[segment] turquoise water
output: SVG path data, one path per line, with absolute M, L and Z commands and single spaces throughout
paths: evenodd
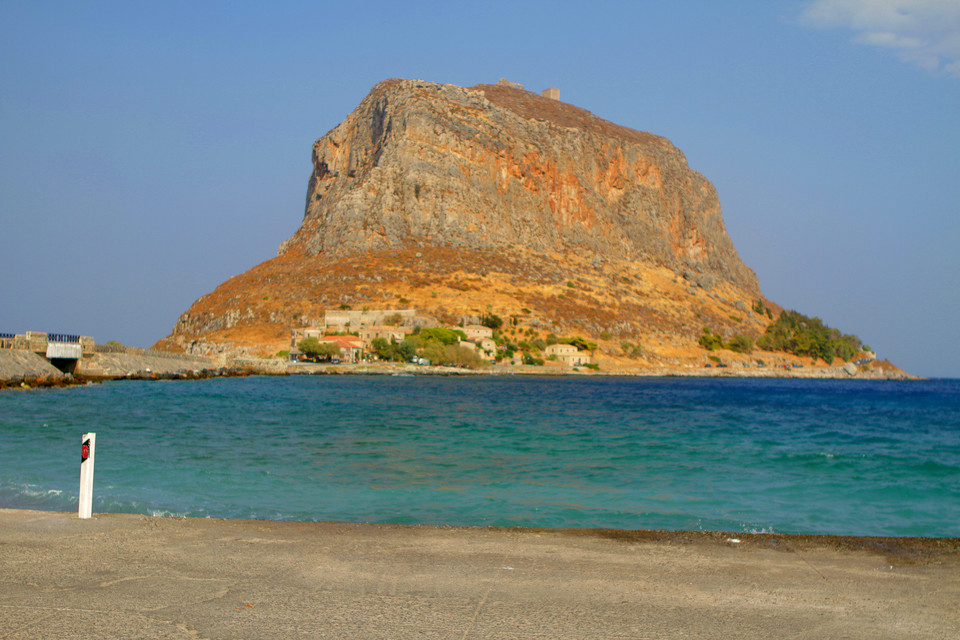
M 960 381 L 891 382 L 715 379 L 295 376 L 154 382 L 125 381 L 73 388 L 0 393 L 0 506 L 71 511 L 77 508 L 81 434 L 97 432 L 94 511 L 162 515 L 394 523 L 735 531 L 908 536 L 960 536 Z

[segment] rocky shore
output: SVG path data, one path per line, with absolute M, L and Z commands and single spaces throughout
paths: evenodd
M 876 367 L 864 370 L 849 365 L 793 368 L 774 367 L 760 368 L 656 367 L 597 370 L 561 366 L 497 365 L 479 369 L 470 369 L 442 366 L 423 366 L 401 363 L 329 364 L 290 363 L 282 359 L 235 358 L 215 363 L 212 359 L 173 354 L 168 356 L 125 354 L 96 354 L 73 374 L 64 374 L 42 357 L 30 351 L 0 350 L 0 389 L 63 386 L 107 380 L 130 379 L 150 380 L 195 379 L 229 376 L 270 375 L 489 375 L 586 376 L 789 378 L 828 379 L 897 380 L 920 379 L 894 367 Z

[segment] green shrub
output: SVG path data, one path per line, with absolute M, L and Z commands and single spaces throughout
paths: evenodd
M 721 336 L 717 333 L 712 332 L 708 327 L 703 327 L 703 333 L 698 340 L 698 344 L 705 349 L 709 351 L 714 351 L 723 347 L 723 342 Z
M 642 351 L 641 347 L 639 343 L 635 344 L 635 345 L 628 341 L 625 340 L 620 342 L 621 349 L 626 357 L 635 358 L 642 356 Z
M 725 346 L 732 351 L 739 353 L 751 353 L 754 343 L 752 338 L 737 333 Z

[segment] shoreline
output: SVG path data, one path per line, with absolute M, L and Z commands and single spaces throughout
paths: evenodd
M 114 380 L 176 380 L 259 375 L 405 375 L 574 377 L 583 376 L 745 378 L 835 379 L 850 380 L 923 380 L 927 378 L 913 376 L 891 366 L 863 371 L 849 364 L 805 367 L 720 367 L 670 365 L 628 368 L 621 366 L 601 370 L 553 365 L 490 365 L 476 369 L 391 362 L 349 363 L 338 364 L 318 363 L 294 363 L 275 358 L 233 358 L 215 362 L 211 359 L 172 353 L 163 356 L 113 353 L 98 353 L 80 365 L 74 373 L 63 373 L 42 357 L 30 351 L 0 348 L 0 390 L 71 386 Z
M 684 368 L 668 367 L 617 371 L 569 370 L 520 365 L 505 368 L 471 369 L 441 366 L 424 366 L 400 363 L 350 364 L 301 364 L 277 367 L 268 359 L 263 366 L 248 363 L 219 367 L 208 366 L 196 369 L 154 370 L 147 368 L 109 375 L 69 374 L 23 371 L 15 373 L 5 372 L 0 378 L 0 391 L 9 390 L 77 386 L 111 381 L 132 380 L 195 380 L 225 377 L 276 376 L 315 376 L 338 375 L 363 376 L 480 376 L 595 377 L 670 378 L 849 380 L 874 381 L 922 381 L 931 379 L 907 374 L 864 374 L 850 375 L 839 369 L 819 368 L 783 370 L 773 369 L 735 369 L 720 371 L 704 368 Z
M 189 638 L 285 637 L 586 638 L 785 637 L 948 638 L 960 624 L 955 602 L 960 589 L 960 539 L 855 537 L 604 530 L 452 527 L 158 517 L 127 514 L 96 514 L 89 521 L 61 512 L 0 509 L 0 626 L 12 637 L 88 637 L 95 627 L 98 637 Z
M 740 544 L 778 549 L 821 547 L 847 551 L 862 551 L 900 555 L 907 557 L 925 555 L 956 555 L 960 562 L 960 536 L 883 536 L 828 534 L 763 533 L 711 530 L 628 529 L 604 527 L 560 527 L 424 524 L 403 524 L 325 520 L 283 520 L 161 515 L 131 513 L 94 512 L 92 518 L 138 518 L 167 520 L 273 524 L 282 525 L 316 525 L 320 526 L 431 530 L 476 532 L 481 531 L 496 533 L 556 534 L 566 536 L 618 540 L 624 542 L 670 542 L 686 544 Z M 6 512 L 21 512 L 26 515 L 34 514 L 79 519 L 73 511 L 58 511 L 0 506 L 0 517 Z

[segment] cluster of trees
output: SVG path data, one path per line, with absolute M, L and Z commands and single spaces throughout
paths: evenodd
M 709 351 L 712 351 L 725 348 L 738 353 L 750 353 L 754 345 L 754 340 L 747 336 L 740 334 L 734 335 L 730 340 L 725 342 L 722 338 L 719 333 L 713 332 L 707 327 L 703 327 L 703 332 L 698 341 L 699 345 Z
M 849 361 L 862 351 L 870 349 L 865 347 L 857 336 L 844 334 L 837 330 L 825 325 L 820 318 L 806 316 L 795 311 L 784 311 L 766 328 L 765 333 L 754 341 L 751 337 L 738 334 L 726 342 L 719 334 L 705 326 L 698 342 L 701 346 L 710 351 L 724 348 L 741 353 L 750 353 L 755 345 L 762 350 L 771 351 L 782 351 L 795 355 L 821 359 L 830 364 L 837 358 Z M 769 308 L 763 307 L 762 312 L 768 312 Z
M 398 342 L 394 339 L 388 340 L 379 336 L 371 341 L 371 348 L 380 360 L 408 362 L 417 354 L 417 347 L 416 343 L 410 340 L 405 340 Z
M 485 360 L 474 349 L 460 345 L 448 345 L 437 342 L 433 342 L 423 348 L 421 355 L 433 364 L 438 364 L 448 366 L 458 366 L 468 368 L 476 368 L 483 365 Z
M 328 360 L 339 357 L 342 351 L 338 345 L 330 343 L 323 343 L 314 337 L 309 337 L 300 341 L 297 345 L 298 349 L 305 355 L 316 360 Z
M 820 318 L 815 317 L 811 318 L 795 311 L 784 311 L 778 316 L 777 320 L 767 326 L 765 333 L 757 339 L 757 346 L 763 349 L 773 351 L 783 351 L 796 355 L 822 359 L 830 365 L 836 357 L 849 361 L 866 348 L 858 337 L 854 335 L 843 334 L 838 330 L 826 326 Z
M 472 349 L 459 344 L 459 339 L 466 339 L 466 334 L 459 330 L 438 327 L 417 330 L 399 342 L 394 339 L 376 338 L 371 341 L 371 349 L 381 360 L 407 362 L 416 357 L 423 357 L 432 364 L 475 368 L 482 365 L 484 359 Z

